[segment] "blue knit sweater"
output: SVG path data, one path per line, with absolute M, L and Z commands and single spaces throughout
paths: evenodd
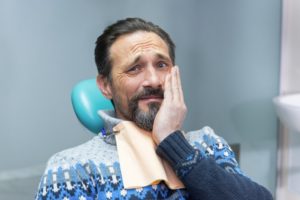
M 179 132 L 175 132 L 165 139 L 157 148 L 157 153 L 169 162 L 187 189 L 171 190 L 162 181 L 158 184 L 134 189 L 125 189 L 123 184 L 117 152 L 116 146 L 114 144 L 114 137 L 109 141 L 104 141 L 100 136 L 96 136 L 89 141 L 79 146 L 65 150 L 54 155 L 49 159 L 45 172 L 41 179 L 36 197 L 37 200 L 51 200 L 60 199 L 64 200 L 111 199 L 129 200 L 142 199 L 196 199 L 209 200 L 228 199 L 232 200 L 239 199 L 245 199 L 252 200 L 264 199 L 268 200 L 272 198 L 270 194 L 266 189 L 252 181 L 242 173 L 234 156 L 233 152 L 225 141 L 214 133 L 210 127 L 205 127 L 200 130 L 191 132 L 184 135 Z M 118 120 L 104 113 L 102 115 L 105 122 L 110 125 L 117 123 Z

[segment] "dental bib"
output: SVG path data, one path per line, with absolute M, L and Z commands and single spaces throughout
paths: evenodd
M 157 184 L 163 180 L 170 189 L 177 189 L 184 188 L 184 186 L 178 178 L 173 170 L 166 161 L 161 159 L 155 152 L 156 146 L 152 138 L 152 133 L 144 130 L 136 126 L 133 122 L 127 121 L 122 121 L 113 128 L 114 131 L 118 132 L 115 136 L 117 148 L 120 164 L 121 172 L 125 189 L 128 189 L 144 187 L 150 185 Z

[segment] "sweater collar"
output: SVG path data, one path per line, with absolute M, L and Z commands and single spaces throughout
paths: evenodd
M 107 130 L 112 131 L 113 127 L 114 127 L 118 124 L 123 121 L 123 120 L 116 117 L 116 114 L 114 110 L 100 110 L 99 109 L 98 114 L 102 119 L 104 122 L 104 128 Z M 104 141 L 109 144 L 116 145 L 115 137 L 114 135 L 110 135 L 110 136 L 103 138 Z

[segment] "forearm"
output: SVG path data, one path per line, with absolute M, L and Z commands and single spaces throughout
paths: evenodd
M 191 199 L 199 199 L 212 200 L 225 199 L 238 200 L 242 199 L 251 200 L 271 200 L 272 198 L 271 194 L 263 187 L 252 181 L 248 178 L 242 175 L 228 172 L 224 168 L 217 164 L 213 158 L 201 154 L 199 150 L 194 149 L 186 140 L 180 132 L 175 132 L 169 136 L 158 145 L 157 152 L 162 158 L 168 161 L 189 192 Z

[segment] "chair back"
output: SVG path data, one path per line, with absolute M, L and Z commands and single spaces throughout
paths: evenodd
M 110 100 L 107 99 L 103 96 L 96 83 L 96 79 L 89 79 L 80 82 L 72 88 L 71 97 L 72 105 L 75 113 L 78 119 L 81 123 L 84 126 L 93 133 L 98 134 L 103 127 L 104 123 L 97 113 L 98 110 L 113 110 L 114 108 Z

